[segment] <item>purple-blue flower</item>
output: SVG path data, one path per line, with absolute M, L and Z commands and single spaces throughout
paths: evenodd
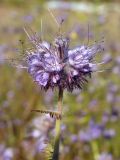
M 70 42 L 69 38 L 64 38 L 62 35 L 57 37 L 52 44 L 49 43 L 45 41 L 38 41 L 36 36 L 31 36 L 26 32 L 29 38 L 30 42 L 34 45 L 34 49 L 30 50 L 28 49 L 26 50 L 27 56 L 27 65 L 28 71 L 33 78 L 35 82 L 37 82 L 40 86 L 46 90 L 50 88 L 52 88 L 56 87 L 66 89 L 69 91 L 71 91 L 76 88 L 80 88 L 81 89 L 84 83 L 87 82 L 87 76 L 91 76 L 91 73 L 98 70 L 98 66 L 104 63 L 95 63 L 93 60 L 95 56 L 97 53 L 102 51 L 102 45 L 97 43 L 91 46 L 87 46 L 83 45 L 73 49 L 69 49 L 69 42 Z
M 113 158 L 112 154 L 104 152 L 100 154 L 98 160 L 113 160 Z
M 104 131 L 104 126 L 100 125 L 101 124 L 97 124 L 92 120 L 91 120 L 88 127 L 84 130 L 81 130 L 79 134 L 79 137 L 81 141 L 87 142 L 91 141 L 95 139 L 97 139 L 102 136 L 102 132 Z

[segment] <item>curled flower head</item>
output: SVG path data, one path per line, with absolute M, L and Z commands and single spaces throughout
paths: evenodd
M 91 75 L 93 71 L 97 71 L 99 65 L 104 64 L 102 63 L 95 63 L 93 62 L 95 55 L 99 52 L 101 52 L 102 48 L 101 44 L 97 43 L 91 46 L 87 46 L 83 45 L 73 49 L 69 49 L 69 39 L 62 36 L 62 35 L 57 37 L 52 44 L 49 43 L 45 41 L 38 41 L 36 36 L 31 36 L 26 32 L 30 40 L 34 46 L 34 50 L 26 50 L 27 54 L 27 65 L 28 71 L 33 78 L 35 82 L 37 82 L 39 86 L 40 86 L 46 90 L 50 88 L 59 87 L 57 88 L 68 89 L 66 90 L 71 91 L 75 88 L 79 88 L 81 89 L 85 81 L 86 83 L 87 81 L 87 76 L 91 76 Z

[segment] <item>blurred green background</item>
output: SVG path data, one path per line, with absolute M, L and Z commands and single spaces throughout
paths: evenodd
M 115 1 L 110 0 L 103 1 L 99 0 L 89 1 L 61 1 L 27 0 L 0 0 L 0 160 L 45 160 L 46 153 L 41 150 L 42 146 L 44 149 L 42 138 L 43 137 L 50 141 L 49 143 L 54 140 L 54 120 L 47 116 L 31 112 L 32 109 L 44 109 L 56 110 L 57 98 L 57 90 L 45 92 L 40 90 L 40 88 L 35 84 L 30 76 L 26 71 L 13 67 L 13 64 L 17 64 L 15 60 L 11 62 L 10 59 L 13 58 L 20 57 L 22 50 L 19 40 L 25 41 L 25 47 L 28 47 L 26 35 L 23 30 L 24 25 L 31 28 L 40 35 L 41 29 L 41 18 L 42 20 L 42 38 L 50 42 L 53 41 L 58 32 L 58 27 L 48 11 L 49 7 L 59 22 L 63 17 L 65 21 L 62 27 L 62 31 L 65 35 L 69 35 L 71 39 L 71 48 L 78 46 L 82 44 L 87 44 L 88 38 L 88 23 L 89 25 L 89 34 L 90 40 L 89 44 L 93 44 L 96 40 L 99 44 L 104 39 L 104 50 L 97 59 L 100 60 L 108 60 L 112 58 L 112 62 L 103 66 L 102 69 L 106 71 L 99 73 L 94 73 L 88 84 L 84 86 L 82 91 L 75 90 L 72 94 L 65 91 L 64 96 L 64 104 L 62 124 L 61 128 L 62 132 L 62 138 L 60 150 L 60 160 L 120 160 L 120 79 L 120 5 L 119 0 Z

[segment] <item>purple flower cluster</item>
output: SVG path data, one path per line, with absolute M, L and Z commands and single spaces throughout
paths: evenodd
M 85 142 L 89 142 L 95 139 L 97 139 L 101 137 L 106 138 L 104 139 L 109 139 L 113 138 L 116 134 L 115 130 L 111 128 L 107 129 L 105 125 L 103 124 L 98 124 L 96 123 L 92 120 L 91 120 L 88 127 L 87 126 L 86 130 L 81 130 L 79 134 L 79 137 L 81 141 Z
M 102 51 L 102 45 L 97 43 L 91 46 L 87 46 L 83 45 L 74 49 L 70 50 L 69 47 L 69 38 L 64 38 L 63 36 L 59 36 L 53 41 L 55 42 L 51 44 L 45 41 L 40 41 L 40 42 L 36 40 L 36 37 L 32 38 L 34 37 L 29 36 L 30 41 L 32 42 L 34 46 L 34 50 L 27 50 L 27 65 L 28 71 L 33 78 L 35 82 L 37 82 L 40 86 L 46 90 L 50 88 L 59 87 L 66 89 L 69 91 L 71 91 L 76 88 L 80 88 L 81 89 L 85 81 L 86 83 L 87 81 L 86 77 L 91 75 L 92 72 L 97 70 L 99 65 L 104 63 L 95 63 L 94 64 L 93 59 L 96 54 L 97 53 Z

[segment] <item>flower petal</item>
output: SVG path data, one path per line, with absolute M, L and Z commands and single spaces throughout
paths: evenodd
M 47 85 L 49 77 L 49 73 L 47 73 L 42 71 L 40 72 L 37 74 L 36 73 L 35 80 L 35 81 L 39 83 L 40 85 L 45 86 Z
M 56 82 L 60 79 L 59 75 L 54 75 L 52 79 L 53 81 L 53 83 L 58 83 Z

